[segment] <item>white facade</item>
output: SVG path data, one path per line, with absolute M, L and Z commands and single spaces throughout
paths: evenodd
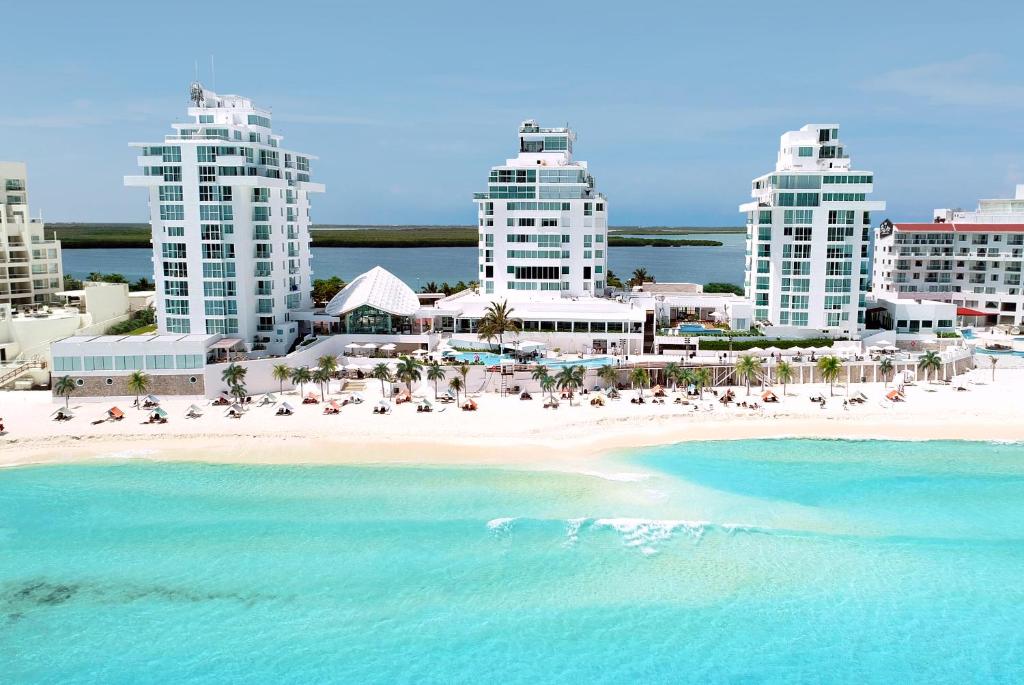
M 27 187 L 27 169 L 23 162 L 0 162 L 0 187 L 3 193 L 0 197 L 0 304 L 25 307 L 53 302 L 55 293 L 63 289 L 63 278 L 60 245 L 59 241 L 45 239 L 43 221 L 30 218 Z
M 170 335 L 225 335 L 240 338 L 250 352 L 277 354 L 287 352 L 297 335 L 297 326 L 289 314 L 310 307 L 311 280 L 308 193 L 324 191 L 323 185 L 310 182 L 310 156 L 280 148 L 282 137 L 271 130 L 271 113 L 244 97 L 217 94 L 194 83 L 188 122 L 171 124 L 174 132 L 159 143 L 131 143 L 142 150 L 138 160 L 143 175 L 125 177 L 126 185 L 148 187 L 151 219 L 158 333 Z
M 773 325 L 815 329 L 832 336 L 853 336 L 863 327 L 867 292 L 869 285 L 870 211 L 885 209 L 885 202 L 867 199 L 873 190 L 873 172 L 853 170 L 836 124 L 814 124 L 782 135 L 775 172 L 755 178 L 752 184 L 752 201 L 739 206 L 747 216 L 747 247 L 745 289 L 747 297 L 754 302 L 756 319 Z
M 1024 292 L 1020 286 L 1024 266 L 1024 207 L 1014 212 L 986 211 L 986 204 L 1012 201 L 983 201 L 977 213 L 939 211 L 940 217 L 954 220 L 929 223 L 899 223 L 885 222 L 876 230 L 873 280 L 873 291 L 880 297 L 938 300 L 955 304 L 965 323 L 987 325 L 1001 324 L 1016 326 L 1024 325 Z
M 607 267 L 607 200 L 596 190 L 586 162 L 572 159 L 575 132 L 567 128 L 542 128 L 530 119 L 519 127 L 519 155 L 491 169 L 487 191 L 473 195 L 478 207 L 479 243 L 479 279 L 483 294 L 499 294 L 513 299 L 546 296 L 550 298 L 601 295 L 605 287 Z

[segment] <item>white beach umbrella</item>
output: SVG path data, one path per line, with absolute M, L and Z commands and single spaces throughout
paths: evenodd
M 372 350 L 376 349 L 377 345 L 373 343 L 366 343 L 362 345 L 363 349 Z
M 386 343 L 379 348 L 383 351 L 392 351 L 396 349 L 396 345 L 393 343 Z
M 358 343 L 353 342 L 348 344 L 346 344 L 344 349 L 349 350 L 353 350 L 360 349 L 362 346 Z

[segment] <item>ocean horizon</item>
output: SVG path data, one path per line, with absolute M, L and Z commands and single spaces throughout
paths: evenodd
M 1020 682 L 1024 677 L 1024 593 L 1018 581 L 1024 562 L 1024 443 L 851 441 L 780 439 L 684 443 L 615 454 L 587 473 L 448 466 L 249 466 L 111 459 L 78 464 L 0 470 L 0 643 L 5 683 L 227 682 L 774 682 L 907 683 Z

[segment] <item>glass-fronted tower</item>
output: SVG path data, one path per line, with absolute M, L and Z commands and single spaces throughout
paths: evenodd
M 519 156 L 491 168 L 487 191 L 473 195 L 478 207 L 479 243 L 479 278 L 483 294 L 500 294 L 507 297 L 525 296 L 578 297 L 604 294 L 607 266 L 607 200 L 596 190 L 586 162 L 572 160 L 575 133 L 568 128 L 543 128 L 529 119 L 519 126 Z
M 747 218 L 745 295 L 755 303 L 755 319 L 775 325 L 817 329 L 831 336 L 853 336 L 863 327 L 867 292 L 870 282 L 870 211 L 883 210 L 886 203 L 867 199 L 873 190 L 873 172 L 852 170 L 850 159 L 839 139 L 838 124 L 814 124 L 783 134 L 775 172 L 755 178 L 752 184 L 752 201 L 739 206 Z
M 324 191 L 323 185 L 310 182 L 310 155 L 281 149 L 282 137 L 271 130 L 271 112 L 258 107 L 245 97 L 218 94 L 193 83 L 187 123 L 172 123 L 173 132 L 158 143 L 131 143 L 142 150 L 138 160 L 144 175 L 125 177 L 125 185 L 148 187 L 159 333 L 221 334 L 242 339 L 250 352 L 280 354 L 287 352 L 297 336 L 297 324 L 289 318 L 292 311 L 310 308 L 311 279 L 308 193 Z

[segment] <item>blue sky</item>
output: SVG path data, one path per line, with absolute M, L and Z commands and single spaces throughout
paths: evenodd
M 123 187 L 121 177 L 136 170 L 129 141 L 158 141 L 184 113 L 196 59 L 205 85 L 212 86 L 210 55 L 215 55 L 217 91 L 248 95 L 271 109 L 286 146 L 320 156 L 313 170 L 329 191 L 313 200 L 315 223 L 474 223 L 471 192 L 484 189 L 488 167 L 514 154 L 518 121 L 532 117 L 547 125 L 571 124 L 579 133 L 575 156 L 589 161 L 600 188 L 608 196 L 611 224 L 736 225 L 753 177 L 772 169 L 780 133 L 810 122 L 838 122 L 855 167 L 875 171 L 877 199 L 886 199 L 892 219 L 928 219 L 933 206 L 973 206 L 979 197 L 1007 196 L 1024 177 L 1024 88 L 1019 34 L 1024 2 L 904 2 L 624 2 L 496 3 L 468 2 L 250 2 L 240 4 L 118 2 L 10 3 L 4 8 L 6 68 L 0 111 L 0 158 L 28 161 L 32 208 L 49 221 L 143 221 L 148 215 L 143 192 Z

